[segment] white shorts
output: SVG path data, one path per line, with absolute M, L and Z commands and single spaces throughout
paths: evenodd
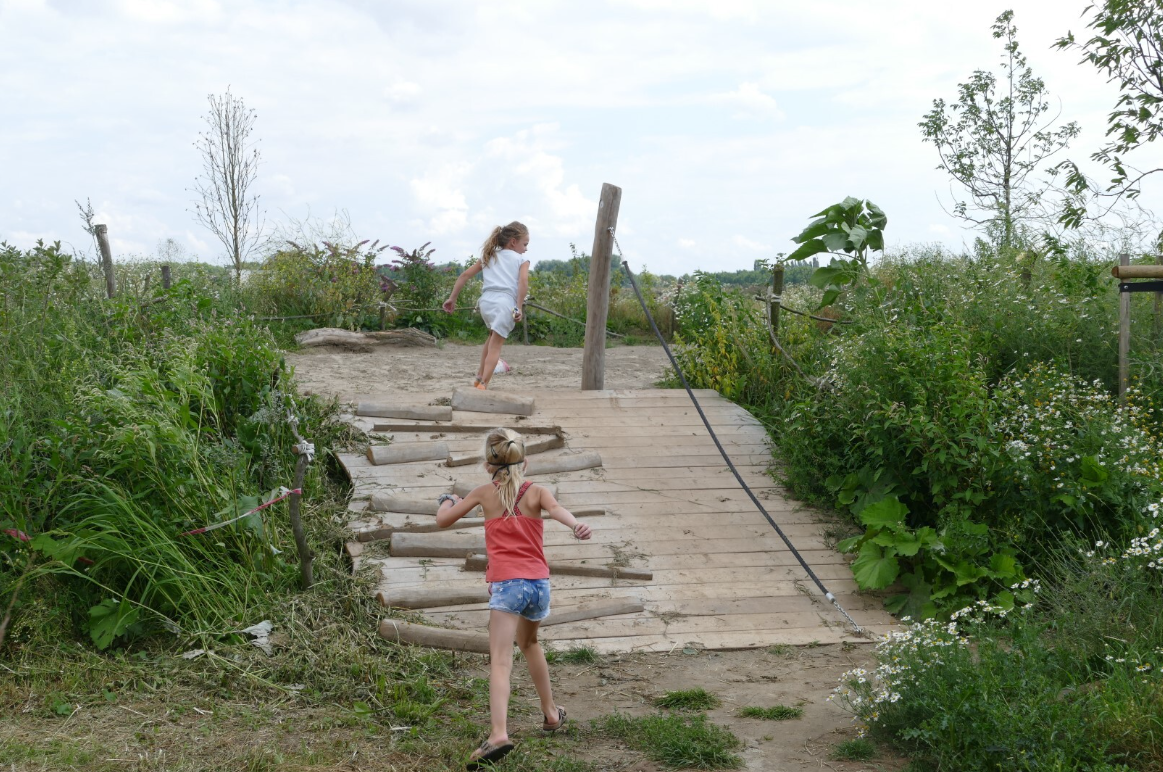
M 486 326 L 490 331 L 498 333 L 502 338 L 507 338 L 514 328 L 515 322 L 513 315 L 516 304 L 515 296 L 499 291 L 488 291 L 482 293 L 478 301 L 477 307 Z

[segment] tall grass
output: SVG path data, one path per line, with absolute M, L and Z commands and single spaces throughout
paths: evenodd
M 51 592 L 73 621 L 101 647 L 130 636 L 165 630 L 192 637 L 236 629 L 267 596 L 287 588 L 295 572 L 280 549 L 282 528 L 274 524 L 283 513 L 276 508 L 211 533 L 183 537 L 184 532 L 243 514 L 291 479 L 293 437 L 285 421 L 291 406 L 315 439 L 326 441 L 334 408 L 310 399 L 294 402 L 293 387 L 271 332 L 237 310 L 237 293 L 210 273 L 181 275 L 169 291 L 123 272 L 119 297 L 107 301 L 91 266 L 74 260 L 54 246 L 41 245 L 27 252 L 0 246 L 0 347 L 7 353 L 0 361 L 0 529 L 0 594 L 7 601 L 23 586 Z M 319 485 L 318 470 L 309 482 Z

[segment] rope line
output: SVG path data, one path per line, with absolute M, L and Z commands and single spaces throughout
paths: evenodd
M 795 557 L 808 576 L 825 596 L 847 620 L 858 634 L 864 634 L 863 629 L 859 625 L 846 611 L 818 577 L 780 527 L 766 510 L 750 488 L 743 479 L 720 442 L 680 367 L 656 324 L 637 285 L 636 281 L 627 261 L 623 259 L 622 266 L 640 303 L 653 331 L 661 344 L 674 370 L 677 374 L 718 450 L 737 481 L 755 505 Z M 608 230 L 620 255 L 623 253 L 611 226 Z

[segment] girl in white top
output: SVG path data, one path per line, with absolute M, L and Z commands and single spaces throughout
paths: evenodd
M 467 281 L 479 273 L 483 274 L 483 288 L 477 307 L 490 333 L 482 351 L 480 366 L 473 385 L 479 389 L 486 389 L 499 359 L 503 343 L 522 316 L 523 301 L 528 291 L 529 260 L 523 257 L 530 240 L 528 229 L 521 223 L 515 221 L 506 226 L 495 228 L 483 245 L 481 260 L 468 267 L 457 279 L 449 298 L 443 304 L 443 310 L 451 314 L 456 308 L 456 299 Z

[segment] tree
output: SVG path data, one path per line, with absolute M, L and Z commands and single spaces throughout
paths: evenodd
M 202 157 L 203 167 L 193 189 L 197 196 L 194 204 L 197 219 L 223 243 L 235 268 L 236 278 L 240 280 L 243 262 L 261 241 L 264 224 L 258 209 L 259 196 L 250 192 L 256 178 L 260 157 L 258 149 L 251 144 L 250 138 L 256 117 L 255 111 L 246 107 L 242 99 L 234 97 L 228 88 L 223 96 L 209 95 L 210 111 L 204 116 L 207 126 L 194 144 Z
M 1013 245 L 1016 225 L 1036 214 L 1049 185 L 1032 180 L 1032 176 L 1045 159 L 1064 149 L 1080 131 L 1076 121 L 1052 129 L 1058 117 L 1046 119 L 1049 106 L 1044 81 L 1034 76 L 1018 46 L 1012 11 L 1006 10 L 992 24 L 993 38 L 1004 41 L 1000 76 L 979 69 L 966 82 L 958 85 L 958 101 L 950 106 L 940 99 L 934 100 L 933 108 L 919 124 L 924 141 L 934 143 L 941 161 L 937 168 L 946 171 L 969 194 L 966 200 L 955 200 L 953 213 L 964 220 L 990 228 L 1002 246 Z
M 1107 143 L 1090 158 L 1108 167 L 1115 174 L 1104 190 L 1086 177 L 1072 161 L 1063 162 L 1058 168 L 1066 172 L 1066 186 L 1081 199 L 1068 201 L 1061 218 L 1062 223 L 1077 227 L 1086 217 L 1085 198 L 1110 199 L 1106 212 L 1123 198 L 1133 199 L 1139 195 L 1141 181 L 1149 175 L 1163 170 L 1159 168 L 1144 170 L 1135 169 L 1125 162 L 1123 156 L 1163 136 L 1163 0 L 1106 0 L 1088 6 L 1083 13 L 1093 15 L 1087 26 L 1096 34 L 1084 43 L 1078 43 L 1071 31 L 1055 43 L 1058 49 L 1080 49 L 1083 54 L 1081 62 L 1088 62 L 1108 76 L 1108 82 L 1117 82 L 1121 92 L 1114 109 L 1108 116 Z

